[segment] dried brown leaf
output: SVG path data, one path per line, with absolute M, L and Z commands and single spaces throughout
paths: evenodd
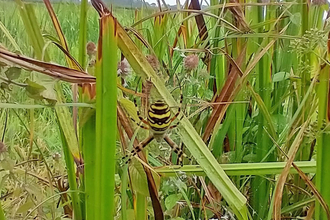
M 246 45 L 235 62 L 230 56 L 231 63 L 233 64 L 229 75 L 219 95 L 215 98 L 214 102 L 229 102 L 231 101 L 230 97 L 231 97 L 235 87 L 236 82 L 238 78 L 242 73 L 239 67 L 243 64 L 246 49 Z M 225 106 L 226 105 L 218 105 L 214 107 L 214 108 L 207 124 L 203 137 L 204 142 L 206 142 L 210 136 L 213 129 L 216 123 L 220 116 L 220 113 Z
M 72 69 L 62 66 L 41 61 L 11 52 L 5 49 L 0 48 L 0 60 L 4 60 L 18 65 L 26 69 L 36 71 L 61 80 L 73 83 L 95 83 L 95 77 L 91 76 L 84 72 Z

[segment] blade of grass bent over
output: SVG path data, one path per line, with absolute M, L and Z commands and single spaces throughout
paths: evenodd
M 52 21 L 55 29 L 57 33 L 57 37 L 58 36 L 62 47 L 69 53 L 69 49 L 64 35 L 59 22 L 57 18 L 49 0 L 44 0 L 44 2 L 45 4 Z M 68 64 L 71 68 L 79 70 L 80 69 L 68 56 L 64 57 L 66 58 Z

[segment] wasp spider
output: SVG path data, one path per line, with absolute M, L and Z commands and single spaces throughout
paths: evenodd
M 177 119 L 181 111 L 181 107 L 183 99 L 182 91 L 180 86 L 180 105 L 176 114 L 172 116 L 169 106 L 164 101 L 158 100 L 150 105 L 147 114 L 147 120 L 143 118 L 140 114 L 139 110 L 137 110 L 137 114 L 139 118 L 140 122 L 138 122 L 131 117 L 131 120 L 135 122 L 139 126 L 144 129 L 150 130 L 150 135 L 146 139 L 139 143 L 139 145 L 133 149 L 130 153 L 131 154 L 126 156 L 122 158 L 127 160 L 126 163 L 130 161 L 130 156 L 134 156 L 155 139 L 158 142 L 165 140 L 177 155 L 178 156 L 180 165 L 182 165 L 182 157 L 187 157 L 183 152 L 181 148 L 179 148 L 175 142 L 168 136 L 168 131 L 178 126 L 180 120 L 175 124 L 171 123 L 176 119 Z M 138 109 L 136 102 L 134 99 L 134 103 L 137 109 Z M 143 121 L 143 124 L 139 123 Z

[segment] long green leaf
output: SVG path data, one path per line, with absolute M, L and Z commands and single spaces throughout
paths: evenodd
M 80 64 L 83 68 L 86 68 L 86 52 L 87 34 L 87 16 L 88 4 L 88 0 L 82 0 L 81 3 L 80 10 L 80 14 L 79 33 L 79 58 L 78 60 Z
M 231 176 L 250 175 L 255 175 L 280 174 L 283 170 L 287 162 L 264 162 L 262 163 L 248 163 L 226 164 L 221 164 L 221 168 L 225 171 L 227 175 Z M 155 168 L 155 171 L 162 176 L 177 176 L 183 173 L 187 175 L 191 175 L 204 176 L 206 175 L 202 168 L 200 166 L 192 165 L 186 165 L 182 167 L 175 166 Z M 316 161 L 298 161 L 294 163 L 305 173 L 316 173 Z M 290 173 L 295 174 L 297 173 L 297 170 L 292 167 L 290 169 Z
M 1 203 L 0 206 L 0 220 L 6 220 L 3 209 Z
M 330 68 L 327 64 L 320 72 L 320 84 L 318 90 L 319 105 L 318 126 L 319 130 L 322 131 L 317 138 L 317 178 L 316 185 L 318 189 L 322 195 L 329 206 L 330 202 L 330 194 L 329 187 L 327 187 L 330 180 L 330 176 L 328 171 L 329 163 L 330 150 L 328 149 L 328 145 L 330 140 L 330 136 L 328 131 L 329 129 L 329 72 Z M 316 204 L 316 219 L 327 219 L 327 214 L 322 210 L 319 201 Z
M 116 83 L 117 73 L 117 61 L 116 57 L 117 51 L 117 22 L 115 18 L 106 14 L 101 17 L 100 22 L 100 33 L 98 45 L 98 51 L 96 67 L 96 74 L 97 78 L 96 89 L 97 96 L 96 103 L 96 129 L 95 162 L 94 179 L 96 197 L 95 198 L 95 218 L 93 219 L 104 220 L 113 219 L 114 216 L 115 202 L 114 196 L 115 180 L 116 150 L 117 120 L 117 87 Z
M 26 30 L 26 32 L 29 37 L 31 44 L 34 49 L 35 55 L 39 60 L 44 60 L 49 61 L 50 59 L 47 53 L 43 53 L 44 41 L 42 37 L 41 32 L 38 25 L 37 19 L 34 12 L 33 7 L 31 4 L 25 4 L 20 0 L 15 0 L 16 2 L 19 6 L 20 14 Z
M 79 195 L 77 191 L 78 188 L 77 185 L 76 177 L 75 172 L 76 174 L 74 159 L 67 145 L 66 139 L 64 135 L 63 131 L 60 125 L 60 131 L 62 143 L 63 147 L 62 148 L 64 153 L 64 157 L 66 164 L 68 175 L 68 180 L 70 188 L 71 191 L 72 189 L 72 194 L 71 192 L 73 210 L 75 211 L 75 220 L 82 220 L 82 214 L 80 210 L 80 204 Z
M 10 33 L 6 27 L 5 27 L 1 21 L 0 22 L 0 28 L 5 35 L 11 43 L 15 49 L 16 50 L 20 52 L 21 52 L 21 49 L 20 48 Z

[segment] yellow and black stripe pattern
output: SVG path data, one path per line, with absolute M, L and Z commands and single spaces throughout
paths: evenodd
M 182 91 L 180 86 L 180 105 L 178 109 L 177 113 L 172 116 L 169 106 L 163 101 L 159 100 L 155 102 L 150 105 L 147 114 L 148 116 L 146 120 L 141 116 L 135 99 L 134 103 L 137 109 L 137 114 L 140 120 L 144 125 L 138 122 L 133 118 L 131 117 L 132 121 L 133 121 L 140 127 L 144 129 L 150 129 L 151 133 L 148 138 L 141 142 L 130 152 L 131 156 L 134 156 L 139 152 L 154 139 L 158 142 L 165 140 L 170 146 L 173 150 L 178 156 L 180 165 L 182 165 L 182 157 L 188 157 L 184 153 L 181 148 L 177 146 L 175 142 L 168 137 L 167 131 L 177 127 L 179 123 L 183 116 L 179 119 L 177 123 L 173 124 L 172 123 L 179 115 L 181 111 L 181 107 L 183 99 Z M 126 154 L 126 156 L 122 158 L 127 164 L 130 160 L 130 156 Z
M 169 106 L 164 102 L 160 100 L 157 101 L 150 105 L 148 112 L 148 116 L 147 120 L 151 130 L 156 133 L 160 133 L 161 134 L 166 132 L 166 131 L 169 127 L 172 121 L 171 118 L 171 112 Z

